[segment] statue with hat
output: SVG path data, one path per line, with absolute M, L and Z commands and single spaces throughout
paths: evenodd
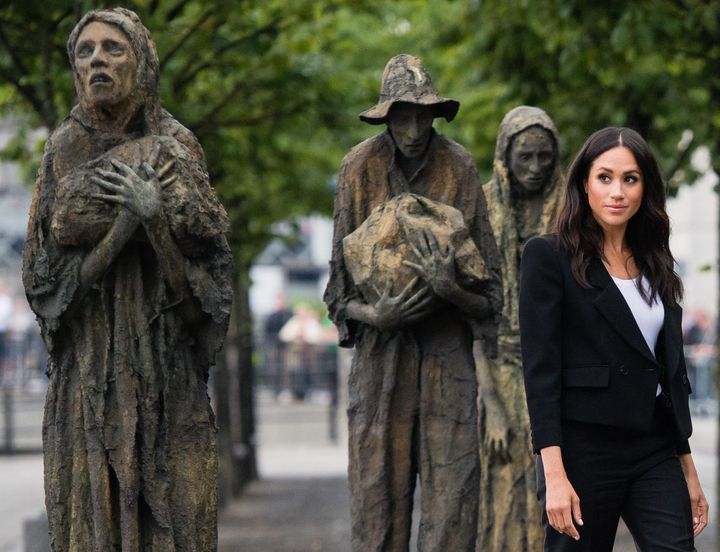
M 451 121 L 458 111 L 459 102 L 439 95 L 420 59 L 403 53 L 390 59 L 383 73 L 379 103 L 359 116 L 365 123 L 387 126 L 381 133 L 354 147 L 342 162 L 336 191 L 333 248 L 325 300 L 339 332 L 340 346 L 355 348 L 349 384 L 349 467 L 353 552 L 399 552 L 408 550 L 415 483 L 419 476 L 421 494 L 419 544 L 420 551 L 474 551 L 477 534 L 479 475 L 477 420 L 477 386 L 472 343 L 477 340 L 488 357 L 495 356 L 497 323 L 502 303 L 499 258 L 488 217 L 487 207 L 473 159 L 463 147 L 432 129 L 436 116 Z

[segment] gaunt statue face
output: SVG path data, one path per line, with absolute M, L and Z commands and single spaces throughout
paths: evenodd
M 426 106 L 399 102 L 392 105 L 387 118 L 387 124 L 390 129 L 395 143 L 403 156 L 409 159 L 418 158 L 425 153 L 430 139 L 435 112 L 434 106 Z
M 138 66 L 138 62 L 128 39 L 118 27 L 98 21 L 93 21 L 85 26 L 79 35 L 75 48 L 75 67 L 79 95 L 84 95 L 89 104 L 101 107 L 113 107 L 123 104 L 129 97 L 135 85 L 135 78 Z
M 511 174 L 511 182 L 520 188 L 518 191 L 523 195 L 531 194 L 539 192 L 550 182 L 556 162 L 556 155 L 553 140 L 549 133 L 541 127 L 535 126 L 524 130 L 513 137 L 509 154 L 509 166 Z

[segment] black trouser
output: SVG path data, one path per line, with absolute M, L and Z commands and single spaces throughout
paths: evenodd
M 563 421 L 563 461 L 569 479 L 579 497 L 584 526 L 578 528 L 580 536 L 579 542 L 549 526 L 545 506 L 545 483 L 542 463 L 539 456 L 537 464 L 538 484 L 538 496 L 542 507 L 545 532 L 544 551 L 549 552 L 612 552 L 619 519 L 623 518 L 641 552 L 695 552 L 693 540 L 692 517 L 688 490 L 674 446 L 674 424 L 662 402 L 658 399 L 651 431 L 643 432 L 576 422 Z

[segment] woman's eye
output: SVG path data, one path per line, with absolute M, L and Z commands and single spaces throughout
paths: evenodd
M 625 182 L 628 183 L 636 183 L 638 180 L 639 179 L 635 176 L 628 176 L 625 178 Z
M 600 174 L 597 179 L 604 183 L 611 181 L 611 179 L 609 175 L 605 174 Z
M 526 162 L 530 160 L 530 155 L 528 154 L 522 154 L 520 157 L 521 161 L 522 161 Z

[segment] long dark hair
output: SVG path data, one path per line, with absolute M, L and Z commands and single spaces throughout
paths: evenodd
M 622 146 L 631 151 L 640 170 L 643 183 L 643 194 L 640 209 L 628 222 L 625 238 L 640 272 L 649 282 L 650 291 L 649 296 L 642 285 L 639 290 L 649 303 L 659 297 L 673 305 L 680 300 L 683 292 L 681 280 L 674 270 L 674 259 L 669 248 L 670 224 L 665 208 L 665 186 L 656 160 L 646 141 L 634 130 L 621 127 L 607 127 L 592 134 L 586 141 L 569 168 L 565 184 L 564 200 L 553 229 L 558 234 L 562 247 L 570 254 L 573 277 L 584 287 L 591 287 L 587 278 L 587 270 L 592 258 L 603 257 L 603 231 L 593 216 L 585 191 L 591 165 L 598 156 L 615 147 Z

